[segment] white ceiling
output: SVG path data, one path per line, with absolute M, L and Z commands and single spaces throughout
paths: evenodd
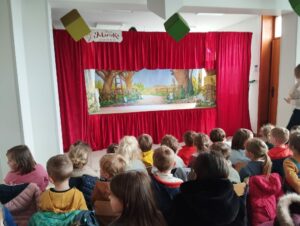
M 63 28 L 59 19 L 75 7 L 91 28 L 96 27 L 100 29 L 121 30 L 127 30 L 132 26 L 136 27 L 138 31 L 164 31 L 163 23 L 166 21 L 147 9 L 147 0 L 49 0 L 52 8 L 52 19 L 54 28 Z M 289 11 L 290 7 L 288 1 L 278 0 L 205 0 L 183 0 L 184 5 L 179 11 L 190 27 L 192 31 L 202 32 L 209 31 L 218 31 L 229 26 L 262 14 L 269 15 L 279 15 Z M 221 13 L 224 15 L 197 15 L 198 12 L 205 13 Z

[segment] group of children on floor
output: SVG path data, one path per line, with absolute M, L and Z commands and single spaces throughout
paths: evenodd
M 132 136 L 124 136 L 118 144 L 112 144 L 107 149 L 107 153 L 99 160 L 100 176 L 88 165 L 88 157 L 92 150 L 88 144 L 80 141 L 73 144 L 67 154 L 53 156 L 47 162 L 46 171 L 43 166 L 35 162 L 28 147 L 24 145 L 15 146 L 7 151 L 7 158 L 10 169 L 4 180 L 5 184 L 0 185 L 0 192 L 7 191 L 5 195 L 0 195 L 1 206 L 0 217 L 1 221 L 10 226 L 19 225 L 75 225 L 79 215 L 89 209 L 94 211 L 96 222 L 89 225 L 132 226 L 145 226 L 222 225 L 241 226 L 249 224 L 254 225 L 295 225 L 300 224 L 300 217 L 288 218 L 278 210 L 276 215 L 276 205 L 284 190 L 300 194 L 300 126 L 293 127 L 290 133 L 287 129 L 267 124 L 260 129 L 260 138 L 253 138 L 253 133 L 247 129 L 239 129 L 233 136 L 231 141 L 227 141 L 225 131 L 220 128 L 213 129 L 209 135 L 188 131 L 182 136 L 185 144 L 182 148 L 173 135 L 165 135 L 162 139 L 159 147 L 153 150 L 152 137 L 145 133 L 136 138 Z M 73 179 L 89 177 L 87 189 L 82 186 L 76 188 L 69 185 Z M 29 200 L 27 207 L 18 205 L 24 198 Z M 237 191 L 238 185 L 244 184 L 241 194 Z M 53 185 L 48 190 L 49 184 Z

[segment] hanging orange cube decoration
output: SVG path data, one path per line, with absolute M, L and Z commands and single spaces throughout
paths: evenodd
M 78 41 L 86 35 L 90 33 L 91 31 L 88 26 L 79 13 L 78 10 L 74 9 L 65 15 L 60 19 L 67 31 L 75 41 Z

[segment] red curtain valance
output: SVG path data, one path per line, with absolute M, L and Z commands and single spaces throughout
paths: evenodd
M 87 43 L 83 40 L 77 42 L 73 41 L 65 31 L 59 30 L 54 30 L 54 38 L 59 96 L 64 150 L 68 149 L 69 145 L 79 139 L 86 141 L 96 150 L 104 148 L 113 142 L 118 142 L 123 135 L 138 135 L 145 132 L 153 136 L 154 142 L 158 143 L 163 135 L 167 133 L 172 134 L 181 140 L 182 134 L 189 129 L 209 133 L 211 129 L 217 126 L 222 127 L 230 136 L 238 127 L 250 128 L 248 104 L 248 84 L 250 64 L 251 33 L 223 32 L 199 33 L 191 33 L 178 43 L 173 40 L 168 34 L 160 32 L 123 32 L 123 41 L 119 43 Z M 101 69 L 138 70 L 143 68 L 152 69 L 167 69 L 172 68 L 183 69 L 204 68 L 217 70 L 217 109 L 202 109 L 167 111 L 147 112 L 107 115 L 88 115 L 83 70 L 92 68 Z

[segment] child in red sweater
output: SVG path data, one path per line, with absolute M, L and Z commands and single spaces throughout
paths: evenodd
M 280 127 L 276 127 L 271 130 L 271 143 L 275 146 L 269 150 L 268 154 L 271 159 L 272 160 L 281 159 L 289 157 L 293 155 L 292 151 L 290 150 L 286 144 L 289 139 L 289 131 L 285 128 Z
M 185 145 L 185 146 L 181 147 L 183 148 L 179 150 L 178 155 L 180 157 L 181 157 L 185 164 L 186 165 L 188 165 L 191 157 L 196 151 L 196 147 L 194 145 L 193 138 L 195 134 L 195 132 L 193 131 L 188 131 L 184 133 L 183 137 Z

